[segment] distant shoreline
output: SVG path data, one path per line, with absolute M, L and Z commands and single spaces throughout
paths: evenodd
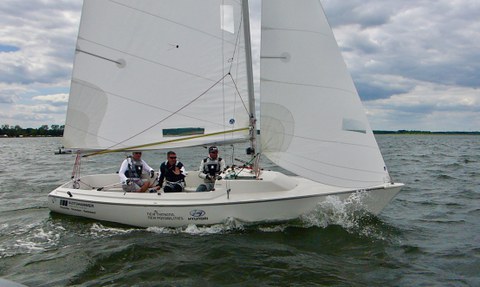
M 376 135 L 480 135 L 480 131 L 434 131 L 436 132 L 430 131 L 404 130 L 390 131 L 386 130 L 375 130 L 372 132 Z M 23 138 L 56 137 L 64 137 L 61 135 L 14 135 L 0 134 L 0 138 Z M 259 130 L 257 134 L 260 134 Z
M 436 132 L 428 131 L 403 130 L 393 131 L 378 130 L 374 130 L 373 133 L 376 134 L 385 134 L 412 135 L 480 135 L 480 131 L 440 131 Z

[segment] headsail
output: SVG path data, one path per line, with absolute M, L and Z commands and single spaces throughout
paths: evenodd
M 199 145 L 223 141 L 236 141 L 248 138 L 248 102 L 241 2 L 232 0 L 210 0 L 206 1 L 190 0 L 144 0 L 140 1 L 126 0 L 85 0 L 77 43 L 64 138 L 66 147 L 78 149 L 113 150 L 127 148 L 153 149 Z
M 318 182 L 345 187 L 367 187 L 381 184 L 388 180 L 388 173 L 353 82 L 344 62 L 319 0 L 290 1 L 286 0 L 262 0 L 261 80 L 261 138 L 263 153 L 278 165 L 295 173 Z

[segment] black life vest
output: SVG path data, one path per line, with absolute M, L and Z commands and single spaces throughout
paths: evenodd
M 128 178 L 141 178 L 142 173 L 143 169 L 143 163 L 140 161 L 130 161 L 128 164 L 128 168 L 125 172 L 125 176 Z
M 160 167 L 161 177 L 160 181 L 161 180 L 162 182 L 164 177 L 168 182 L 175 182 L 183 180 L 185 177 L 181 172 L 178 176 L 173 172 L 177 166 L 180 170 L 183 166 L 184 165 L 180 162 L 176 162 L 176 163 L 173 167 L 167 165 L 167 162 L 163 162 Z

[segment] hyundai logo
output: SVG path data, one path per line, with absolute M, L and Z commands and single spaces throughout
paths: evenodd
M 203 210 L 191 210 L 190 213 L 191 216 L 194 217 L 201 217 L 205 215 L 207 213 Z

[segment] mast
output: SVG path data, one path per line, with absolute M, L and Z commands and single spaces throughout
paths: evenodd
M 250 126 L 250 140 L 251 148 L 253 148 L 253 152 L 251 154 L 253 159 L 255 157 L 257 148 L 256 143 L 256 136 L 257 132 L 256 123 L 255 98 L 254 92 L 253 73 L 252 61 L 251 42 L 250 32 L 249 11 L 248 0 L 242 0 L 242 4 L 244 27 L 245 52 L 246 58 L 247 79 L 248 89 L 249 108 Z M 257 172 L 258 168 L 257 161 L 254 161 L 253 169 Z

